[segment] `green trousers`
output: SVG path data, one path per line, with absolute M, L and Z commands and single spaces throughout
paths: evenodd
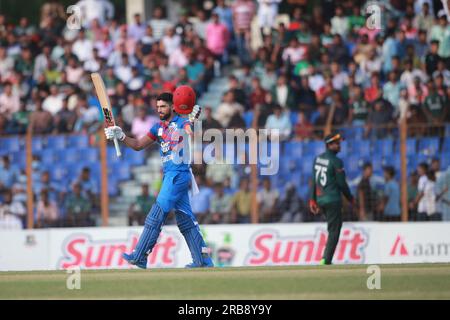
M 324 205 L 320 206 L 326 218 L 327 223 L 328 237 L 323 257 L 325 264 L 331 264 L 334 253 L 339 240 L 340 233 L 342 225 L 342 203 L 331 203 Z

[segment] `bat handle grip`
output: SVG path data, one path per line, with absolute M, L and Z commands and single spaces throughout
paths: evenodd
M 121 157 L 122 153 L 121 155 L 121 152 L 117 138 L 116 138 L 112 141 L 114 141 L 115 148 L 117 157 Z

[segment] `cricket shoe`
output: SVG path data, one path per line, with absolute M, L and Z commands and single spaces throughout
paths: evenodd
M 122 256 L 127 262 L 140 268 L 145 269 L 147 268 L 147 258 L 146 256 L 138 260 L 134 257 L 134 252 L 130 254 L 124 253 L 123 252 Z
M 211 258 L 211 257 L 208 256 L 203 258 L 203 262 L 202 265 L 200 265 L 196 263 L 192 262 L 192 263 L 186 265 L 185 268 L 207 268 L 214 267 L 214 264 Z

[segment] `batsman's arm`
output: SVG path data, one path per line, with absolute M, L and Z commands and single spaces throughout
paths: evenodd
M 137 151 L 143 150 L 144 149 L 150 145 L 156 140 L 154 139 L 148 135 L 146 135 L 142 137 L 137 139 L 138 138 L 133 138 L 126 136 L 124 140 L 123 141 L 127 146 Z
M 117 126 L 114 126 L 105 128 L 105 135 L 108 140 L 116 140 L 124 142 L 127 146 L 137 151 L 141 150 L 147 147 L 152 143 L 157 140 L 156 136 L 150 131 L 147 135 L 137 139 L 126 136 L 122 129 Z

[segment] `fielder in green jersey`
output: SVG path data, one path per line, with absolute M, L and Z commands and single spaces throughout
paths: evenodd
M 311 196 L 309 203 L 310 209 L 313 214 L 318 214 L 322 211 L 326 217 L 328 233 L 328 239 L 321 264 L 331 264 L 332 260 L 339 238 L 342 225 L 342 194 L 354 205 L 354 199 L 345 178 L 345 173 L 342 159 L 337 158 L 337 154 L 341 150 L 340 143 L 343 138 L 339 133 L 333 133 L 325 136 L 326 151 L 315 158 L 313 165 L 313 182 Z

